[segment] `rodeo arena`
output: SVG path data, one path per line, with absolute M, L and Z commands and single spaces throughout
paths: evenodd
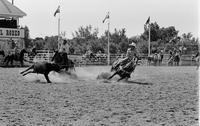
M 6 0 L 0 0 L 0 95 L 0 126 L 199 126 L 199 110 L 198 105 L 199 99 L 198 95 L 199 89 L 198 80 L 199 52 L 193 52 L 189 54 L 182 53 L 187 49 L 181 46 L 175 50 L 166 52 L 165 50 L 156 51 L 151 48 L 150 36 L 148 43 L 148 54 L 142 54 L 137 51 L 137 44 L 133 42 L 128 42 L 129 46 L 126 54 L 110 54 L 109 35 L 107 37 L 108 39 L 107 52 L 93 53 L 90 49 L 84 54 L 72 54 L 68 53 L 68 46 L 62 44 L 64 40 L 58 32 L 58 46 L 57 50 L 37 50 L 34 46 L 29 49 L 25 49 L 25 29 L 19 25 L 19 19 L 29 15 L 17 7 L 12 3 Z M 109 12 L 107 16 L 104 21 L 109 19 Z M 108 20 L 108 32 L 110 23 Z M 57 9 L 56 13 L 61 13 Z

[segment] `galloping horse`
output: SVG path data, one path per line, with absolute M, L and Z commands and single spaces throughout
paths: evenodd
M 9 63 L 12 65 L 13 65 L 13 60 L 21 62 L 20 63 L 22 67 L 24 64 L 24 54 L 27 53 L 29 53 L 24 49 L 23 48 L 20 52 L 20 53 L 13 54 L 9 55 L 6 56 L 4 60 L 4 64 L 5 62 L 7 67 Z
M 139 58 L 135 58 L 133 59 L 124 66 L 121 68 L 117 67 L 119 68 L 116 68 L 114 74 L 108 78 L 108 80 L 115 76 L 115 75 L 119 75 L 120 77 L 121 78 L 117 80 L 119 81 L 123 79 L 127 78 L 127 79 L 131 77 L 131 73 L 134 72 L 135 69 L 137 65 Z
M 75 67 L 75 65 L 73 61 L 69 59 L 68 60 L 68 56 L 66 52 L 61 52 L 55 51 L 55 53 L 51 61 L 52 61 L 60 66 L 61 69 L 66 69 L 64 70 L 68 71 L 68 69 L 74 69 Z

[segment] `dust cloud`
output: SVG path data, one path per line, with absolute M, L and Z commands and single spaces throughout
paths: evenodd
M 105 69 L 101 69 L 101 67 L 97 67 L 93 68 L 94 67 L 89 68 L 89 69 L 85 67 L 79 67 L 74 71 L 66 72 L 62 71 L 58 73 L 53 71 L 49 73 L 49 79 L 54 83 L 68 83 L 73 82 L 79 80 L 87 80 L 85 81 L 100 79 L 106 79 L 111 75 L 108 71 L 110 70 Z M 33 82 L 46 82 L 45 76 L 41 74 L 31 73 L 23 77 L 28 81 Z

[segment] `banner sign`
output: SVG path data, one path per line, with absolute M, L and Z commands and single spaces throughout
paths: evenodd
M 16 29 L 4 28 L 0 28 L 0 38 L 24 38 L 24 29 Z

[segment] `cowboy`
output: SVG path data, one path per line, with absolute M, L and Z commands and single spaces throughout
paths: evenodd
M 135 58 L 139 58 L 139 53 L 136 47 L 136 45 L 133 41 L 130 45 L 129 43 L 129 48 L 127 50 L 126 57 L 125 58 L 121 60 L 120 65 L 121 67 L 125 65 L 133 59 Z

